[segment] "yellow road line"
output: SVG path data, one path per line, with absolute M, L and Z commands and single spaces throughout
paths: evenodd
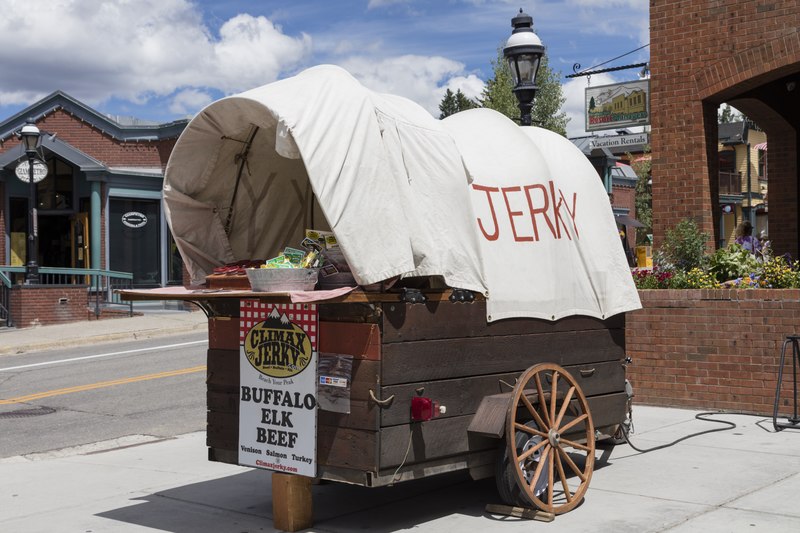
M 113 386 L 181 375 L 205 371 L 208 367 L 204 365 L 171 371 L 144 375 L 77 386 L 41 392 L 9 399 L 0 399 L 0 405 L 4 405 L 22 403 L 49 397 L 104 388 Z

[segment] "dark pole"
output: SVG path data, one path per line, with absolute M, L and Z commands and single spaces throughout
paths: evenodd
M 35 150 L 26 150 L 29 164 L 29 201 L 28 240 L 26 248 L 26 271 L 25 284 L 39 284 L 39 268 L 37 263 L 38 241 L 38 224 L 36 204 L 36 185 L 34 181 L 34 160 Z
M 520 124 L 523 126 L 532 126 L 532 118 L 531 114 L 535 95 L 537 88 L 535 87 L 515 87 L 513 91 L 518 101 L 518 107 L 520 110 Z

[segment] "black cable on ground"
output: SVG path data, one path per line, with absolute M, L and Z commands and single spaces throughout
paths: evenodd
M 696 414 L 695 419 L 722 424 L 724 424 L 728 427 L 717 428 L 694 433 L 682 437 L 672 442 L 657 446 L 652 448 L 642 449 L 635 446 L 630 439 L 628 426 L 624 424 L 621 425 L 623 435 L 625 440 L 632 449 L 641 453 L 646 453 L 670 447 L 687 439 L 710 433 L 730 430 L 737 427 L 735 423 L 724 420 L 718 420 L 706 418 L 707 416 L 720 415 L 734 415 L 763 416 L 761 415 L 753 415 L 752 413 L 734 412 L 729 412 L 722 411 L 718 412 L 704 412 Z

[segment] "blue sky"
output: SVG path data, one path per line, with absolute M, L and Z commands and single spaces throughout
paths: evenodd
M 649 43 L 647 0 L 248 0 L 0 0 L 0 121 L 59 89 L 101 112 L 163 122 L 190 116 L 216 99 L 287 77 L 315 64 L 340 64 L 371 89 L 407 96 L 438 116 L 438 103 L 447 87 L 477 97 L 492 74 L 491 62 L 511 31 L 510 20 L 522 8 L 534 18 L 535 30 L 545 44 L 551 67 L 567 76 L 576 62 L 587 68 Z M 563 81 L 570 135 L 584 135 L 582 113 L 586 77 Z M 592 86 L 636 78 L 635 70 L 592 76 Z M 648 61 L 649 47 L 614 62 L 613 66 Z

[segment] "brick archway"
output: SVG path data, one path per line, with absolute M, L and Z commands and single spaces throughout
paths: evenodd
M 653 227 L 656 246 L 661 243 L 666 230 L 683 218 L 692 218 L 716 240 L 716 215 L 718 207 L 717 128 L 717 107 L 724 102 L 732 104 L 753 119 L 767 132 L 770 148 L 770 232 L 776 252 L 797 254 L 800 249 L 797 218 L 798 202 L 797 128 L 800 118 L 794 108 L 800 95 L 800 87 L 791 96 L 781 88 L 796 77 L 800 86 L 800 1 L 742 2 L 731 0 L 693 0 L 662 2 L 650 1 L 651 39 L 651 83 L 653 207 Z

